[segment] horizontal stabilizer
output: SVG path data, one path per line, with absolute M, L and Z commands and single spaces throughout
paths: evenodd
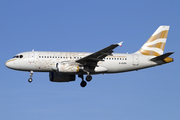
M 163 60 L 175 52 L 169 52 L 164 54 L 151 59 L 151 61 L 156 61 Z

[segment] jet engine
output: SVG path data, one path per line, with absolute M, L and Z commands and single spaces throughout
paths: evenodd
M 62 73 L 50 72 L 49 74 L 49 78 L 51 82 L 66 82 L 75 81 L 75 75 L 63 74 Z
M 54 70 L 58 72 L 64 73 L 62 72 L 69 73 L 73 73 L 80 72 L 78 71 L 85 69 L 78 64 L 79 63 L 71 62 L 73 63 L 69 62 L 63 62 L 61 63 L 57 63 L 51 68 Z

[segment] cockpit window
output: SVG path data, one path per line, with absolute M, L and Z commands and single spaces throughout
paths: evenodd
M 23 58 L 23 55 L 20 55 L 20 58 Z
M 14 56 L 13 58 L 18 58 L 18 56 Z
M 23 58 L 23 55 L 17 55 L 12 58 Z

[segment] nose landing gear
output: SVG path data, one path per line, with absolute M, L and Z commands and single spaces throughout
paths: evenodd
M 34 80 L 31 78 L 29 78 L 28 81 L 30 83 Z
M 33 71 L 30 71 L 30 79 L 29 77 L 28 81 L 30 84 L 33 80 L 32 78 L 33 74 Z

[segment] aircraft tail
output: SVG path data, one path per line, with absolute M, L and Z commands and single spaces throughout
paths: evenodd
M 135 53 L 138 53 L 143 55 L 154 56 L 159 56 L 163 54 L 165 46 L 168 33 L 169 29 L 170 26 L 160 26 L 152 35 L 147 41 L 140 49 L 140 50 Z

